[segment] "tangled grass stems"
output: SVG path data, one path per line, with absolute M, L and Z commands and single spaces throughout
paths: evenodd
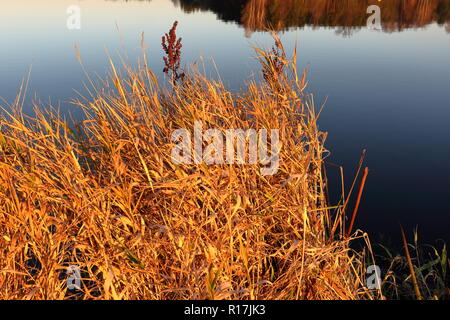
M 342 224 L 333 235 L 330 230 L 335 221 L 342 221 L 343 211 L 332 212 L 326 200 L 323 171 L 325 134 L 317 128 L 317 116 L 310 98 L 304 92 L 306 76 L 298 77 L 295 65 L 283 58 L 283 74 L 270 73 L 268 68 L 280 67 L 280 58 L 275 65 L 269 53 L 259 50 L 261 61 L 270 81 L 249 83 L 239 94 L 228 91 L 221 82 L 211 81 L 195 69 L 187 73 L 182 84 L 172 82 L 170 90 L 163 89 L 145 63 L 135 71 L 125 68 L 126 75 L 121 77 L 112 63 L 111 85 L 99 90 L 89 99 L 74 102 L 84 112 L 84 121 L 71 126 L 52 108 L 35 107 L 35 116 L 26 116 L 19 107 L 2 115 L 0 121 L 0 286 L 0 299 L 349 299 L 372 298 L 377 294 L 365 289 L 363 256 L 349 249 L 350 238 L 345 237 Z M 281 145 L 279 170 L 274 176 L 262 176 L 257 165 L 175 165 L 171 160 L 171 133 L 177 128 L 192 128 L 194 120 L 202 120 L 206 126 L 224 131 L 229 128 L 279 129 Z M 67 290 L 65 270 L 70 264 L 81 268 L 82 282 L 80 290 Z M 279 41 L 276 48 L 283 50 Z

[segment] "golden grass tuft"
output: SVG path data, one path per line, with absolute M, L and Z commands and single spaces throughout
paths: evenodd
M 325 196 L 325 179 L 323 174 L 325 134 L 319 131 L 312 101 L 303 91 L 306 85 L 305 78 L 297 75 L 295 63 L 285 61 L 285 73 L 272 76 L 270 82 L 251 82 L 238 93 L 229 92 L 220 81 L 212 81 L 193 69 L 181 82 L 166 90 L 158 84 L 154 75 L 145 65 L 134 71 L 127 67 L 123 76 L 114 68 L 108 84 L 88 99 L 75 102 L 83 110 L 85 121 L 70 126 L 53 108 L 36 108 L 34 117 L 27 116 L 18 108 L 0 117 L 0 299 L 65 299 L 69 298 L 96 299 L 357 299 L 374 297 L 364 287 L 362 257 L 349 249 L 349 238 L 345 237 L 342 225 L 344 211 L 330 209 Z M 178 128 L 192 128 L 194 120 L 201 120 L 208 128 L 227 129 L 279 129 L 282 144 L 279 170 L 274 176 L 261 176 L 258 165 L 175 165 L 171 160 L 171 133 Z M 71 291 L 66 288 L 66 268 L 70 265 L 79 266 L 83 277 L 81 290 Z M 259 51 L 262 64 L 266 71 L 273 67 L 270 54 Z

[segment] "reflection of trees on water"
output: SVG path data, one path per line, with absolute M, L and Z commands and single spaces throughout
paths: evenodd
M 244 9 L 247 0 L 184 0 L 172 0 L 173 3 L 182 8 L 182 10 L 186 12 L 207 11 L 211 11 L 215 13 L 218 17 L 220 19 L 227 22 L 231 22 L 232 21 L 240 23 L 241 19 L 240 18 Z
M 445 29 L 449 32 L 450 14 L 450 0 L 391 0 L 387 1 L 365 0 L 225 0 L 171 0 L 187 12 L 202 10 L 212 11 L 217 14 L 219 18 L 225 21 L 234 21 L 244 26 L 247 33 L 273 28 L 280 30 L 284 30 L 296 27 L 312 26 L 329 27 L 337 28 L 337 32 L 346 35 L 366 26 L 367 16 L 366 10 L 369 5 L 375 4 L 381 7 L 383 26 L 385 32 L 399 31 L 410 28 L 419 28 L 424 27 L 434 22 L 445 25 Z

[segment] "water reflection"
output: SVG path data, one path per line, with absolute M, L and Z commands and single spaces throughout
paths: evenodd
M 270 27 L 279 30 L 308 26 L 333 27 L 340 33 L 348 35 L 366 26 L 367 15 L 366 10 L 369 5 L 375 4 L 381 7 L 383 31 L 388 32 L 400 31 L 411 28 L 422 28 L 432 23 L 436 22 L 450 32 L 450 0 L 392 0 L 388 1 L 334 0 L 229 0 L 225 1 L 219 0 L 172 0 L 175 4 L 180 6 L 185 12 L 208 11 L 214 12 L 222 21 L 233 21 L 244 26 L 248 36 L 253 32 L 265 30 Z

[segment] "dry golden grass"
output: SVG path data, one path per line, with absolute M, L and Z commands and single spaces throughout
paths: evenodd
M 363 257 L 350 250 L 343 228 L 343 209 L 330 209 L 326 199 L 323 166 L 325 134 L 318 131 L 316 114 L 310 99 L 304 94 L 305 78 L 297 75 L 295 63 L 284 61 L 284 74 L 273 74 L 269 82 L 252 82 L 239 93 L 231 93 L 219 82 L 209 80 L 195 70 L 187 74 L 183 82 L 166 89 L 159 85 L 145 63 L 134 71 L 126 67 L 122 76 L 113 66 L 109 83 L 90 98 L 75 103 L 84 110 L 85 121 L 71 127 L 54 109 L 35 108 L 36 116 L 28 117 L 18 108 L 0 118 L 0 299 L 62 299 L 66 298 L 101 299 L 349 299 L 372 298 L 373 294 L 364 289 Z M 258 165 L 175 165 L 171 160 L 171 133 L 178 128 L 192 128 L 194 120 L 201 120 L 208 128 L 279 129 L 281 145 L 279 172 L 272 176 L 261 176 Z M 81 291 L 67 291 L 65 270 L 70 264 L 81 267 L 83 280 Z M 261 62 L 267 73 L 273 68 L 274 57 L 259 50 Z

